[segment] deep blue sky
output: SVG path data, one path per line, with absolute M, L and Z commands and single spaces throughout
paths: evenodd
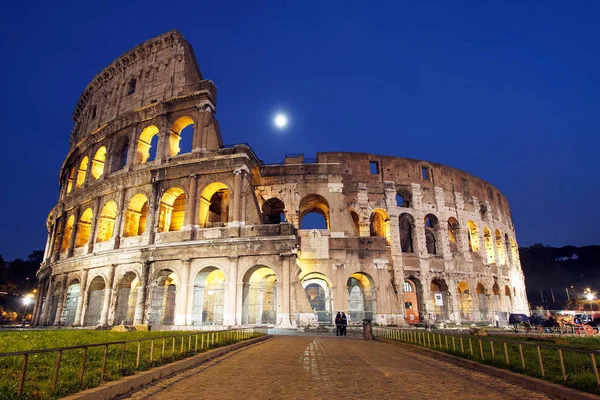
M 0 118 L 2 156 L 0 160 L 0 254 L 6 259 L 27 256 L 31 250 L 43 248 L 46 239 L 45 218 L 58 197 L 58 173 L 68 149 L 72 111 L 83 89 L 96 73 L 125 51 L 154 36 L 176 27 L 194 47 L 203 76 L 216 82 L 219 92 L 217 115 L 225 143 L 248 142 L 265 162 L 278 162 L 289 152 L 303 152 L 310 158 L 318 151 L 358 151 L 425 159 L 461 168 L 495 184 L 508 198 L 514 216 L 519 244 L 575 245 L 598 244 L 600 181 L 599 141 L 600 113 L 600 2 L 510 4 L 506 2 L 450 2 L 409 4 L 393 1 L 378 5 L 373 2 L 238 2 L 71 2 L 4 2 L 0 18 L 0 40 L 2 44 Z M 274 131 L 270 124 L 273 113 L 281 108 L 289 113 L 293 123 L 284 135 Z

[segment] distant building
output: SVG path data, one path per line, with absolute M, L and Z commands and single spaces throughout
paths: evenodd
M 71 146 L 60 173 L 60 198 L 47 219 L 48 241 L 39 274 L 39 294 L 33 319 L 37 325 L 107 325 L 145 323 L 159 327 L 200 327 L 229 325 L 272 325 L 284 327 L 332 323 L 336 310 L 346 311 L 352 324 L 368 318 L 382 324 L 418 323 L 419 319 L 467 323 L 505 320 L 509 311 L 527 312 L 527 300 L 510 211 L 506 199 L 491 184 L 459 170 L 426 161 L 358 153 L 318 153 L 315 161 L 298 154 L 288 155 L 281 164 L 264 165 L 247 145 L 224 146 L 216 117 L 217 89 L 212 81 L 203 78 L 191 47 L 176 30 L 147 41 L 116 59 L 89 83 L 75 107 Z M 307 220 L 320 220 L 320 226 L 307 226 Z

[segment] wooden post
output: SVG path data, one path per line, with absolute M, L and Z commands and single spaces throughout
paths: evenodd
M 537 350 L 538 356 L 541 372 L 542 377 L 545 377 L 545 373 L 544 369 L 542 356 L 540 346 L 536 346 Z
M 600 387 L 600 377 L 599 375 L 594 353 L 590 353 L 592 364 L 594 374 L 596 382 L 597 387 Z
M 471 357 L 472 356 L 474 355 L 473 350 L 472 342 L 471 338 L 469 338 L 469 343 Z
M 482 340 L 480 339 L 479 338 L 479 343 L 481 358 L 481 360 L 484 360 L 484 356 Z
M 54 391 L 56 387 L 56 385 L 58 378 L 61 360 L 62 354 L 62 350 L 57 351 L 57 357 L 55 365 L 54 373 L 51 386 L 52 391 Z
M 490 341 L 491 350 L 492 360 L 495 361 L 495 352 L 493 340 Z
M 505 355 L 506 365 L 509 366 L 509 357 L 507 348 L 507 344 L 505 341 L 503 344 Z
M 102 364 L 101 379 L 102 383 L 103 382 L 105 378 L 106 364 L 108 352 L 108 345 L 105 345 L 104 348 L 104 352 Z
M 154 345 L 154 339 L 151 340 L 150 358 L 150 360 L 151 364 L 153 361 Z
M 566 383 L 567 377 L 564 362 L 563 356 L 562 349 L 558 349 L 559 361 L 560 361 L 561 369 L 563 377 L 563 381 L 565 381 Z
M 26 374 L 26 372 L 28 361 L 28 353 L 24 353 L 26 354 L 23 354 L 23 359 L 22 363 L 21 372 L 18 390 L 18 395 L 20 398 L 23 392 Z
M 142 340 L 138 341 L 137 353 L 136 360 L 136 368 L 140 367 L 139 366 L 141 350 L 141 341 Z
M 522 364 L 522 368 L 525 370 L 526 369 L 524 356 L 523 355 L 522 344 L 519 344 L 519 351 Z
M 82 363 L 80 373 L 80 385 L 83 385 L 84 376 L 85 366 L 86 366 L 87 352 L 88 348 L 86 347 L 85 347 L 83 352 L 82 359 Z
M 162 349 L 161 358 L 164 359 L 165 355 L 166 338 L 163 338 L 162 341 Z

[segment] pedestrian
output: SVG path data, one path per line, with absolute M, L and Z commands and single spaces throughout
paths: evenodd
M 341 317 L 341 335 L 346 336 L 347 320 L 347 318 L 344 312 L 342 312 Z
M 336 332 L 336 336 L 340 336 L 342 331 L 342 317 L 340 312 L 338 311 L 336 316 L 335 318 Z

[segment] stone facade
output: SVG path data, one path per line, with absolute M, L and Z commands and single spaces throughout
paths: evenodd
M 285 327 L 331 323 L 336 310 L 346 310 L 353 324 L 369 317 L 382 324 L 402 324 L 434 319 L 461 323 L 505 321 L 506 312 L 527 312 L 527 300 L 513 224 L 506 199 L 489 183 L 454 168 L 418 160 L 358 153 L 318 153 L 316 160 L 306 160 L 302 154 L 287 155 L 283 164 L 267 165 L 260 161 L 248 145 L 223 146 L 216 116 L 216 85 L 201 76 L 192 48 L 176 30 L 150 40 L 121 56 L 92 79 L 75 108 L 71 147 L 60 172 L 61 196 L 47 219 L 48 235 L 44 261 L 38 273 L 40 287 L 33 321 L 39 325 L 114 325 L 122 323 L 147 323 L 154 326 L 200 328 L 227 325 L 273 325 Z M 322 226 L 305 227 L 316 218 Z

